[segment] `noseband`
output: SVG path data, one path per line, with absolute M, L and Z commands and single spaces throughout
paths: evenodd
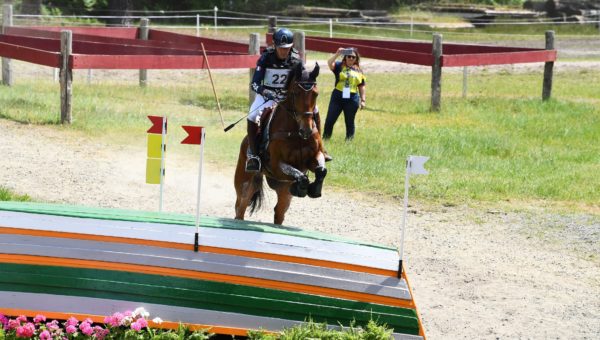
M 297 82 L 296 84 L 300 89 L 306 93 L 312 91 L 316 85 L 316 82 Z M 293 117 L 297 122 L 298 120 L 298 114 L 299 114 L 296 110 L 295 102 L 296 98 L 296 93 L 292 91 L 291 94 L 292 106 L 292 110 L 288 109 L 290 108 L 285 108 Z M 313 112 L 310 112 L 306 111 L 308 112 L 304 112 L 301 114 L 306 115 L 313 114 Z

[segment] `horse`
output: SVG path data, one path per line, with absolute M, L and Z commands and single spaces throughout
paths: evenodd
M 319 67 L 317 63 L 311 72 L 305 70 L 302 64 L 298 63 L 291 71 L 288 82 L 286 86 L 287 94 L 286 98 L 277 104 L 268 123 L 261 120 L 261 135 L 268 133 L 268 143 L 261 155 L 262 171 L 255 173 L 246 173 L 245 166 L 247 157 L 248 135 L 242 140 L 235 174 L 234 183 L 237 197 L 235 207 L 236 219 L 243 220 L 248 206 L 251 206 L 250 214 L 261 207 L 263 196 L 263 178 L 266 178 L 269 187 L 277 193 L 277 202 L 274 208 L 274 224 L 282 224 L 286 213 L 289 207 L 293 196 L 317 198 L 321 196 L 322 185 L 327 172 L 322 147 L 321 137 L 313 119 L 313 112 L 316 106 L 316 101 L 318 94 L 316 79 L 319 73 Z M 315 180 L 311 183 L 308 177 L 308 171 L 315 173 Z

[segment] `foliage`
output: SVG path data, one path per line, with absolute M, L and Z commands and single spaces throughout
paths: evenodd
M 32 199 L 27 195 L 17 195 L 11 192 L 10 190 L 0 186 L 0 201 L 29 201 Z
M 211 1 L 199 0 L 183 0 L 179 1 L 163 0 L 137 0 L 135 1 L 127 1 L 131 10 L 166 11 L 211 10 L 216 6 L 221 10 L 239 11 L 263 14 L 268 13 L 276 14 L 275 11 L 281 11 L 290 6 L 299 5 L 297 0 L 270 0 L 258 1 L 236 0 L 215 0 Z M 404 0 L 374 0 L 370 1 L 352 0 L 308 0 L 300 3 L 305 6 L 310 6 L 355 9 L 369 9 L 388 10 L 402 6 L 414 5 L 424 3 L 436 3 L 440 1 Z M 48 9 L 52 8 L 66 14 L 105 14 L 113 8 L 118 1 L 102 0 L 42 0 L 42 5 Z M 521 6 L 524 0 L 464 0 L 460 3 L 473 4 L 498 5 L 512 5 Z M 455 4 L 454 0 L 444 2 Z
M 268 333 L 258 330 L 248 332 L 248 340 L 300 340 L 309 339 L 332 340 L 380 340 L 391 339 L 392 330 L 387 328 L 386 325 L 381 325 L 371 319 L 368 324 L 363 328 L 353 324 L 342 330 L 332 329 L 328 329 L 326 324 L 322 323 L 316 323 L 310 320 L 306 323 L 301 325 L 286 329 L 281 332 L 276 334 Z
M 45 315 L 38 315 L 31 320 L 22 315 L 12 319 L 0 314 L 0 340 L 13 340 L 22 339 L 45 340 L 152 340 L 207 340 L 214 334 L 209 334 L 206 330 L 192 331 L 180 324 L 177 330 L 170 330 L 150 328 L 148 319 L 149 313 L 142 308 L 138 308 L 133 312 L 115 313 L 105 318 L 103 326 L 96 324 L 90 319 L 79 321 L 74 316 L 61 323 L 57 320 L 47 321 Z M 162 323 L 161 318 L 155 318 L 151 321 L 158 326 Z

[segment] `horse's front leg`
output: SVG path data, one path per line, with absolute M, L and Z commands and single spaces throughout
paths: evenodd
M 321 197 L 322 186 L 325 178 L 327 174 L 327 170 L 325 166 L 325 161 L 323 153 L 319 152 L 315 160 L 311 169 L 315 174 L 315 181 L 309 184 L 308 191 L 307 193 L 309 197 L 314 198 Z
M 308 192 L 309 181 L 307 176 L 299 170 L 292 166 L 284 162 L 280 162 L 279 165 L 280 170 L 286 175 L 290 176 L 295 179 L 290 188 L 290 193 L 294 196 L 301 197 L 305 197 Z

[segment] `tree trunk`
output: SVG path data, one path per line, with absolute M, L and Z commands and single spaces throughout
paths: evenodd
M 41 13 L 41 6 L 42 0 L 22 0 L 21 9 L 21 13 L 24 14 L 30 14 L 37 15 Z
M 133 0 L 109 0 L 108 2 L 109 16 L 127 16 L 131 15 L 131 11 L 133 8 Z M 132 19 L 124 18 L 113 18 L 108 20 L 108 23 L 112 25 L 123 26 L 130 26 Z

